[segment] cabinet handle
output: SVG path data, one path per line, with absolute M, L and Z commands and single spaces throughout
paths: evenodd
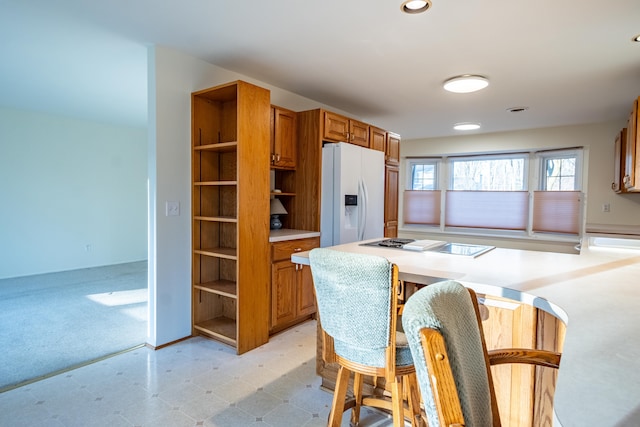
M 280 154 L 276 154 L 276 162 L 279 162 L 281 157 Z
M 294 248 L 294 250 L 292 251 L 296 252 L 300 252 L 302 250 L 299 246 L 298 248 Z
M 615 183 L 612 183 L 611 185 L 611 189 L 614 190 L 616 189 L 616 187 Z

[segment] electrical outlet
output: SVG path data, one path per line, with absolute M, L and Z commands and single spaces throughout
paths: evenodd
M 179 216 L 180 214 L 180 206 L 179 202 L 175 201 L 167 201 L 166 204 L 166 216 Z
M 608 203 L 606 203 L 602 205 L 602 212 L 610 212 L 610 204 Z

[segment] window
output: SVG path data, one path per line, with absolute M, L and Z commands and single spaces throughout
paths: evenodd
M 582 150 L 556 150 L 536 153 L 540 166 L 539 191 L 534 191 L 533 202 L 533 215 L 532 232 L 538 232 L 580 234 L 580 216 L 582 195 L 580 191 L 581 183 L 579 178 L 581 174 Z
M 454 227 L 485 228 L 492 229 L 525 230 L 527 225 L 528 207 L 528 194 L 526 190 L 526 168 L 529 154 L 514 154 L 494 156 L 480 156 L 450 159 L 450 188 L 446 195 L 445 226 Z
M 404 219 L 404 223 L 408 224 L 439 225 L 441 212 L 441 192 L 439 191 L 438 184 L 439 165 L 440 159 L 408 159 L 408 174 L 407 191 L 403 193 Z
M 556 151 L 541 152 L 537 154 L 540 162 L 540 180 L 539 189 L 543 191 L 568 191 L 579 190 L 581 186 L 577 177 L 580 173 L 581 169 L 581 150 L 560 150 Z
M 582 149 L 518 153 L 512 153 L 415 159 L 408 159 L 407 189 L 404 193 L 403 218 L 405 224 L 415 224 L 439 227 L 443 231 L 454 228 L 503 230 L 531 235 L 538 233 L 555 233 L 576 235 L 580 234 L 580 222 L 582 206 L 581 177 Z M 438 176 L 447 183 L 446 188 L 440 188 Z
M 486 156 L 481 156 L 470 158 L 453 158 L 450 160 L 451 164 L 451 190 L 488 191 L 519 191 L 525 189 L 526 175 L 526 164 L 527 154 L 516 154 L 518 155 L 498 156 L 494 157 Z
M 409 182 L 407 188 L 411 190 L 436 190 L 437 186 L 438 160 L 432 159 L 409 159 Z

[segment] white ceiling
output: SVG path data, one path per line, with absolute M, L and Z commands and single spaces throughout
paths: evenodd
M 288 0 L 120 0 L 98 1 L 76 0 L 0 0 L 0 105 L 57 112 L 74 116 L 145 126 L 146 116 L 146 45 L 160 44 L 184 51 L 212 63 L 340 109 L 366 121 L 400 133 L 404 139 L 451 135 L 453 123 L 471 121 L 483 124 L 477 133 L 620 120 L 627 117 L 633 99 L 640 94 L 640 44 L 630 40 L 640 32 L 640 0 L 537 0 L 433 0 L 433 7 L 424 14 L 408 15 L 400 13 L 400 0 L 324 0 L 315 2 Z M 481 74 L 491 79 L 489 88 L 473 94 L 451 94 L 442 89 L 443 80 L 464 73 Z M 508 107 L 530 107 L 523 113 L 509 113 Z

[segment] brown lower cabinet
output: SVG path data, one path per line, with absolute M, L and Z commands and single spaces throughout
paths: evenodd
M 271 269 L 272 273 L 271 309 L 270 330 L 271 334 L 275 333 L 314 316 L 316 312 L 316 306 L 311 271 L 309 266 L 298 265 L 291 262 L 291 255 L 297 252 L 307 251 L 320 246 L 319 237 L 283 241 L 271 243 L 272 263 Z

